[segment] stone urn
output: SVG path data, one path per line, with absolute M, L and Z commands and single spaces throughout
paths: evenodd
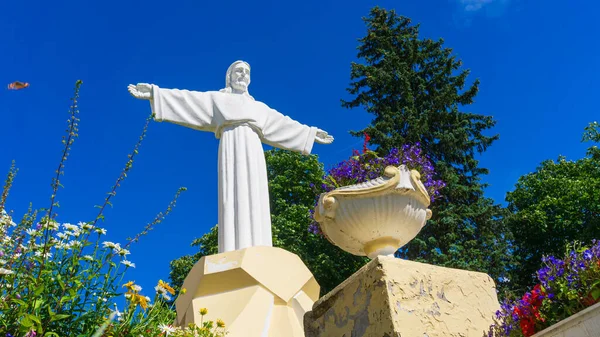
M 420 180 L 420 173 L 415 170 L 408 170 L 404 164 L 398 167 L 392 166 L 386 167 L 383 176 L 363 183 L 341 187 L 321 195 L 315 210 L 315 219 L 319 224 L 324 235 L 331 243 L 352 254 L 360 256 L 366 256 L 372 259 L 380 255 L 393 255 L 398 249 L 406 244 L 418 234 L 432 214 L 428 207 L 430 203 L 430 197 L 424 185 Z

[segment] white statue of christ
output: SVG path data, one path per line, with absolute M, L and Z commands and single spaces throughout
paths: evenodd
M 333 137 L 323 130 L 301 124 L 249 96 L 248 89 L 250 82 L 250 65 L 243 61 L 235 61 L 228 69 L 226 75 L 226 87 L 219 91 L 202 92 L 174 89 L 164 89 L 154 85 L 143 83 L 128 86 L 129 91 L 135 98 L 149 100 L 156 121 L 166 121 L 198 130 L 214 132 L 216 136 L 220 140 L 218 158 L 219 185 L 218 190 L 218 243 L 219 253 L 255 246 L 272 246 L 272 233 L 266 163 L 262 143 L 279 148 L 310 154 L 314 143 L 329 144 L 333 142 Z

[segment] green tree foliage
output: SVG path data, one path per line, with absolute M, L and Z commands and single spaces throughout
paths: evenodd
M 362 62 L 351 64 L 351 82 L 348 90 L 353 100 L 341 101 L 345 108 L 362 108 L 375 116 L 370 125 L 362 130 L 351 133 L 357 137 L 366 133 L 371 137 L 370 144 L 377 146 L 376 151 L 384 156 L 392 147 L 418 143 L 433 162 L 438 175 L 448 186 L 441 191 L 443 196 L 432 205 L 433 217 L 418 236 L 400 252 L 400 257 L 445 266 L 487 272 L 498 281 L 503 276 L 512 259 L 510 255 L 510 237 L 503 220 L 505 210 L 484 195 L 481 179 L 488 171 L 480 166 L 474 156 L 483 152 L 497 139 L 499 135 L 487 136 L 483 133 L 496 124 L 492 117 L 459 110 L 472 103 L 478 90 L 479 80 L 467 85 L 468 70 L 461 70 L 462 62 L 452 55 L 452 50 L 443 46 L 443 40 L 419 39 L 419 25 L 412 25 L 410 19 L 397 15 L 395 11 L 375 7 L 365 19 L 368 34 L 359 40 L 358 57 Z
M 316 196 L 320 193 L 322 181 L 324 174 L 323 166 L 315 155 L 305 156 L 294 152 L 279 150 L 271 150 L 265 152 L 268 174 L 272 217 L 273 239 L 274 246 L 282 248 L 298 255 L 309 268 L 320 285 L 322 294 L 331 290 L 366 263 L 366 259 L 349 254 L 334 246 L 324 239 L 308 231 L 308 227 L 311 222 L 310 210 L 314 205 Z M 171 262 L 170 278 L 173 285 L 177 288 L 181 286 L 186 275 L 196 262 L 203 256 L 217 253 L 217 229 L 215 225 L 211 231 L 200 238 L 193 241 L 192 245 L 198 247 L 198 252 L 193 255 L 184 256 Z
M 595 121 L 589 124 L 585 129 L 582 141 L 587 142 L 585 141 L 590 141 L 600 143 L 600 123 Z M 600 150 L 597 145 L 593 145 L 587 150 L 587 155 L 597 160 L 600 160 Z
M 508 209 L 514 214 L 508 217 L 508 223 L 515 236 L 515 255 L 520 258 L 520 267 L 514 270 L 511 277 L 514 288 L 522 292 L 530 288 L 535 282 L 535 272 L 539 269 L 542 256 L 547 255 L 561 256 L 567 244 L 577 241 L 589 244 L 592 239 L 600 239 L 600 159 L 595 145 L 589 148 L 587 156 L 575 161 L 569 161 L 561 155 L 556 161 L 550 160 L 544 161 L 534 172 L 520 177 L 513 191 L 507 194 Z M 593 123 L 585 129 L 584 140 L 600 142 L 600 136 L 597 123 Z

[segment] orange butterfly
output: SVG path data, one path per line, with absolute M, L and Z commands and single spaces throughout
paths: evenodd
M 25 82 L 22 82 L 16 81 L 12 83 L 11 82 L 8 86 L 8 89 L 13 90 L 18 90 L 23 89 L 29 87 L 29 83 Z

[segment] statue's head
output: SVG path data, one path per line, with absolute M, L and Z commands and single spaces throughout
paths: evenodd
M 226 87 L 220 91 L 222 92 L 243 94 L 250 96 L 248 92 L 248 88 L 250 83 L 250 67 L 248 63 L 244 61 L 236 61 L 229 66 L 226 75 Z

